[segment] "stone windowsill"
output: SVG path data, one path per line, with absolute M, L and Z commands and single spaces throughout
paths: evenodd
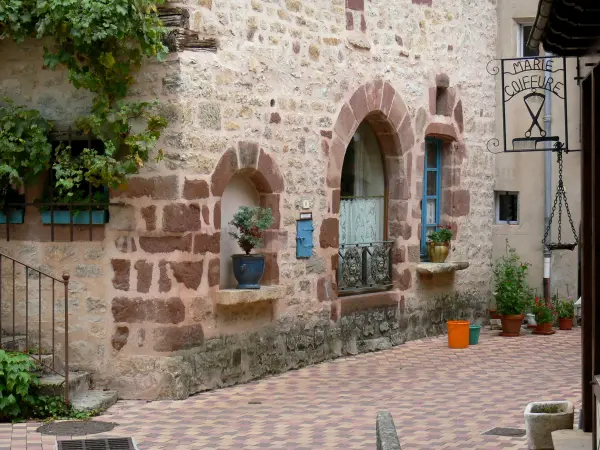
M 274 285 L 272 286 L 263 286 L 259 289 L 223 289 L 218 292 L 216 302 L 219 305 L 226 306 L 248 304 L 265 301 L 270 301 L 277 300 L 284 297 L 286 292 L 286 286 Z
M 420 274 L 430 276 L 438 274 L 447 273 L 451 273 L 456 271 L 463 270 L 469 267 L 469 262 L 455 262 L 433 263 L 425 263 L 419 263 L 416 267 L 416 272 Z

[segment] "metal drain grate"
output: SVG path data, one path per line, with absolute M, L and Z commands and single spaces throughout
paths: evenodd
M 138 450 L 136 446 L 131 438 L 110 438 L 106 439 L 76 440 L 66 440 L 57 442 L 57 450 Z
M 526 435 L 526 431 L 524 429 L 496 427 L 481 434 L 483 435 L 500 436 L 518 437 L 522 437 Z

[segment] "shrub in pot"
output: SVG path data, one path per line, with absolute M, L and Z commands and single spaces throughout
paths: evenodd
M 451 226 L 444 226 L 428 235 L 428 253 L 430 262 L 439 263 L 445 262 L 449 252 L 450 242 L 452 235 Z
M 553 306 L 550 304 L 545 304 L 547 303 L 536 296 L 532 307 L 532 311 L 535 316 L 536 325 L 535 334 L 541 334 L 546 335 L 555 333 L 552 329 L 554 322 L 556 318 L 556 313 Z
M 574 304 L 571 298 L 570 297 L 566 298 L 556 298 L 555 303 L 555 307 L 559 322 L 559 330 L 570 330 L 572 329 L 574 314 Z
M 507 241 L 507 249 L 506 254 L 499 258 L 494 265 L 493 271 L 494 279 L 494 296 L 498 311 L 501 315 L 501 317 L 503 331 L 500 335 L 507 336 L 519 336 L 524 313 L 528 308 L 531 303 L 533 297 L 532 292 L 526 281 L 528 264 L 522 262 L 517 254 L 515 249 L 510 247 Z
M 237 240 L 239 246 L 244 250 L 245 254 L 232 255 L 234 276 L 238 282 L 238 289 L 260 289 L 259 282 L 264 273 L 265 267 L 265 262 L 264 255 L 251 255 L 250 253 L 253 249 L 261 244 L 264 233 L 273 223 L 273 218 L 271 208 L 241 206 L 234 216 L 230 224 L 237 228 L 237 231 L 228 233 Z

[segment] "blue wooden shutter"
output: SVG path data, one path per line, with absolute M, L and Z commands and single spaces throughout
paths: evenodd
M 442 163 L 441 152 L 442 144 L 440 140 L 428 138 L 426 142 L 423 185 L 422 206 L 422 223 L 421 246 L 421 256 L 427 259 L 427 236 L 429 231 L 434 231 L 438 228 L 440 223 L 441 195 L 441 177 Z M 428 207 L 433 211 L 428 220 Z

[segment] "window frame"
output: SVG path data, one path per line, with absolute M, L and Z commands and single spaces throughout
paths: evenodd
M 527 37 L 524 33 L 524 27 L 532 27 L 534 26 L 533 22 L 524 21 L 522 22 L 517 22 L 517 37 L 516 41 L 517 47 L 516 56 L 520 58 L 525 57 L 523 53 L 523 49 L 526 44 Z M 538 54 L 534 56 L 529 56 L 526 58 L 534 58 L 541 55 L 540 49 L 538 46 Z
M 506 191 L 502 190 L 500 191 L 495 191 L 495 223 L 499 225 L 520 225 L 520 195 L 519 191 Z M 500 220 L 500 195 L 515 195 L 517 202 L 516 213 L 517 221 Z
M 427 231 L 431 228 L 438 229 L 440 225 L 441 207 L 441 201 L 442 161 L 442 142 L 440 139 L 427 137 L 426 140 L 424 160 L 423 187 L 421 205 L 421 259 L 428 260 L 427 243 Z M 427 223 L 427 200 L 434 199 L 436 202 L 435 223 L 431 224 Z M 427 176 L 429 172 L 436 172 L 436 190 L 435 195 L 427 195 Z M 436 152 L 436 168 L 428 168 L 428 152 L 430 149 L 430 144 L 434 144 Z

